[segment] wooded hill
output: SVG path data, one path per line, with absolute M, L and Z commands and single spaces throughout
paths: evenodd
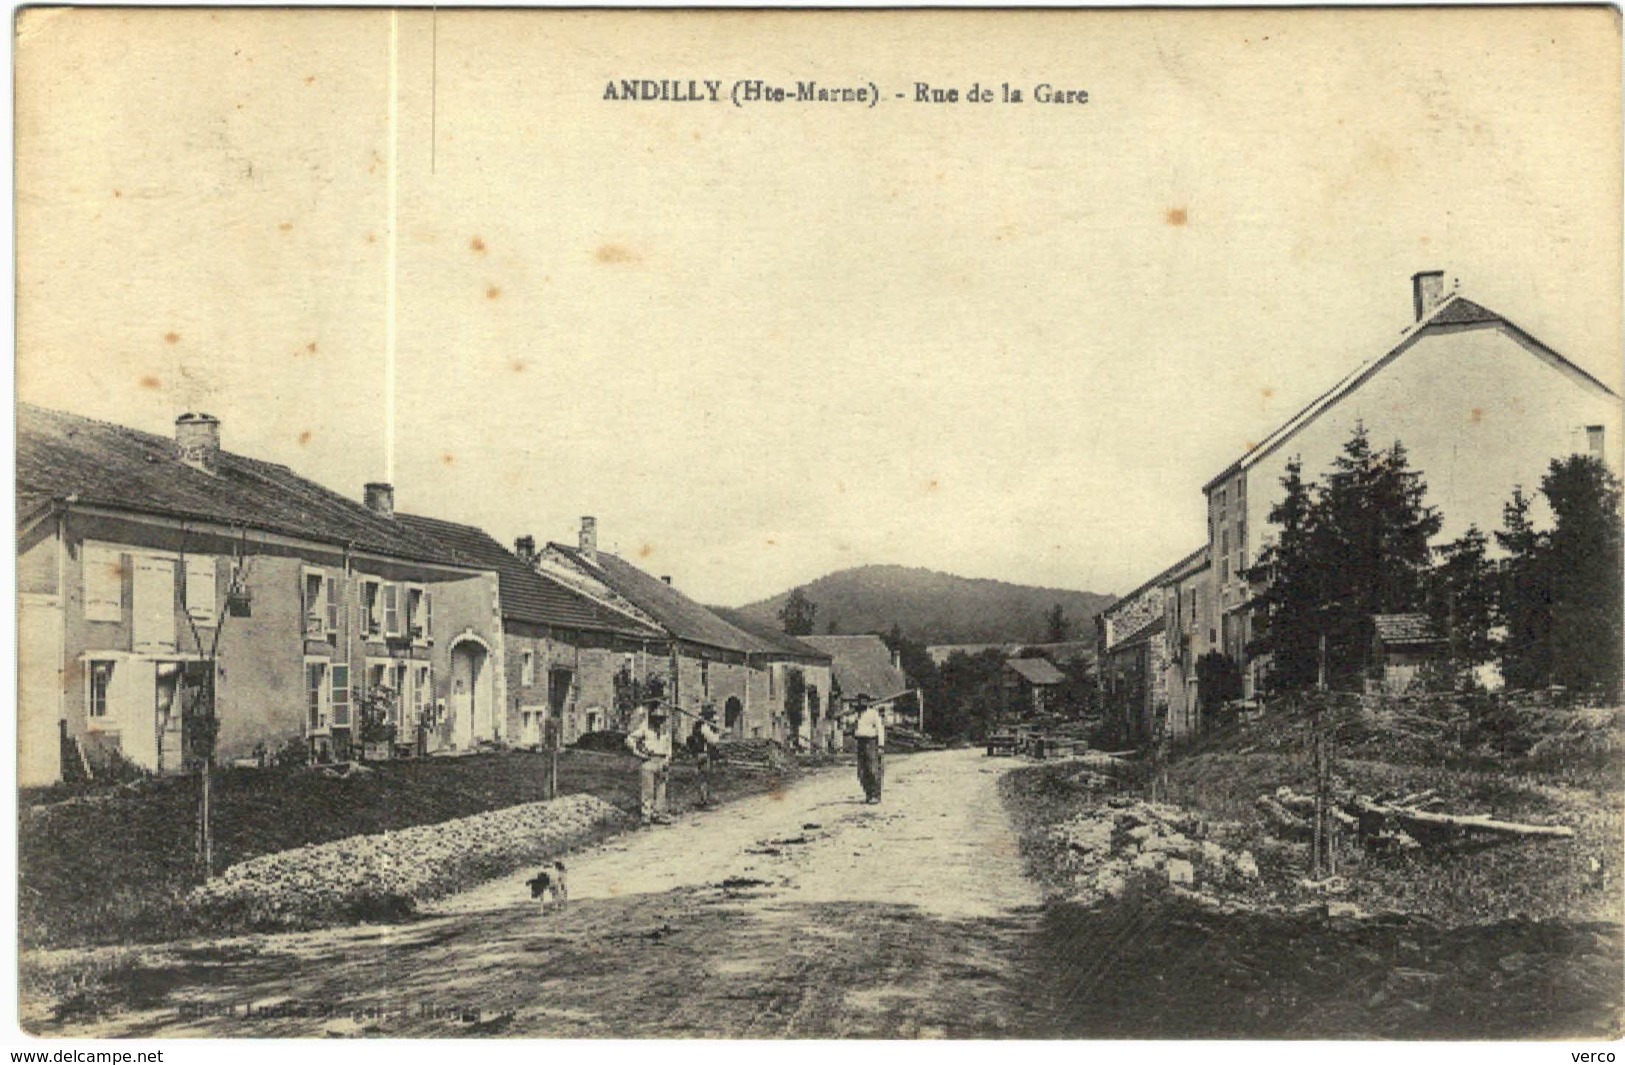
M 1060 603 L 1074 639 L 1091 639 L 1094 615 L 1115 600 L 1113 596 L 1071 590 L 1012 584 L 995 580 L 966 578 L 926 569 L 891 565 L 872 565 L 837 571 L 802 586 L 805 595 L 818 607 L 813 631 L 819 635 L 831 631 L 846 634 L 889 631 L 896 623 L 910 640 L 925 644 L 1014 642 L 1042 642 L 1049 638 L 1045 615 Z M 768 599 L 739 608 L 746 615 L 777 626 L 779 612 L 790 590 Z

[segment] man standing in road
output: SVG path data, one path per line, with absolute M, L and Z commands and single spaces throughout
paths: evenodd
M 644 722 L 626 737 L 627 748 L 640 760 L 639 778 L 640 784 L 640 813 L 642 825 L 671 824 L 667 811 L 667 793 L 672 747 L 670 735 L 665 730 L 667 715 L 659 698 L 651 697 L 644 701 L 646 712 Z
M 716 712 L 714 704 L 709 702 L 704 705 L 699 718 L 695 721 L 687 742 L 690 753 L 695 757 L 698 772 L 699 804 L 703 809 L 713 806 L 712 773 L 721 736 L 715 724 Z
M 860 694 L 853 700 L 857 715 L 854 736 L 856 740 L 858 776 L 868 804 L 878 804 L 881 800 L 884 770 L 883 759 L 885 740 L 885 725 L 880 709 L 871 703 L 868 694 Z

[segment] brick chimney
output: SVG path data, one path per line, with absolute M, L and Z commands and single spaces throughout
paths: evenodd
M 366 484 L 364 488 L 364 501 L 368 509 L 383 516 L 392 518 L 394 514 L 394 496 L 392 483 L 372 482 Z
M 596 518 L 592 516 L 582 516 L 579 537 L 579 551 L 589 562 L 597 563 L 597 529 Z
M 184 464 L 212 476 L 217 473 L 220 450 L 220 421 L 212 416 L 204 413 L 185 413 L 175 420 L 175 450 L 177 459 Z
M 1413 292 L 1416 320 L 1420 322 L 1432 313 L 1447 297 L 1445 286 L 1445 276 L 1443 271 L 1434 270 L 1416 273 L 1413 277 Z
M 662 575 L 661 579 L 665 584 L 669 586 L 673 584 L 673 579 L 671 575 Z

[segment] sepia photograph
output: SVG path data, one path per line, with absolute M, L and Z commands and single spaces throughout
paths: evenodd
M 1621 13 L 1615 6 L 935 10 L 27 7 L 14 11 L 16 806 L 13 1040 L 18 1045 L 270 1039 L 845 1040 L 1618 1041 L 1625 1033 L 1625 663 Z

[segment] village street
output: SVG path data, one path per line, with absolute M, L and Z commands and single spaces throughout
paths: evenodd
M 128 1010 L 103 1020 L 27 1018 L 24 1024 L 42 1033 L 99 1036 L 466 1036 L 470 1035 L 815 1037 L 966 1036 L 1022 1033 L 1015 963 L 1038 920 L 1038 892 L 1022 875 L 1016 840 L 997 795 L 997 779 L 1007 765 L 974 749 L 920 754 L 890 761 L 884 805 L 865 806 L 850 769 L 825 771 L 786 789 L 614 840 L 569 859 L 570 907 L 543 911 L 527 894 L 528 870 L 442 901 L 422 920 L 406 924 L 182 943 L 160 949 L 134 980 Z

